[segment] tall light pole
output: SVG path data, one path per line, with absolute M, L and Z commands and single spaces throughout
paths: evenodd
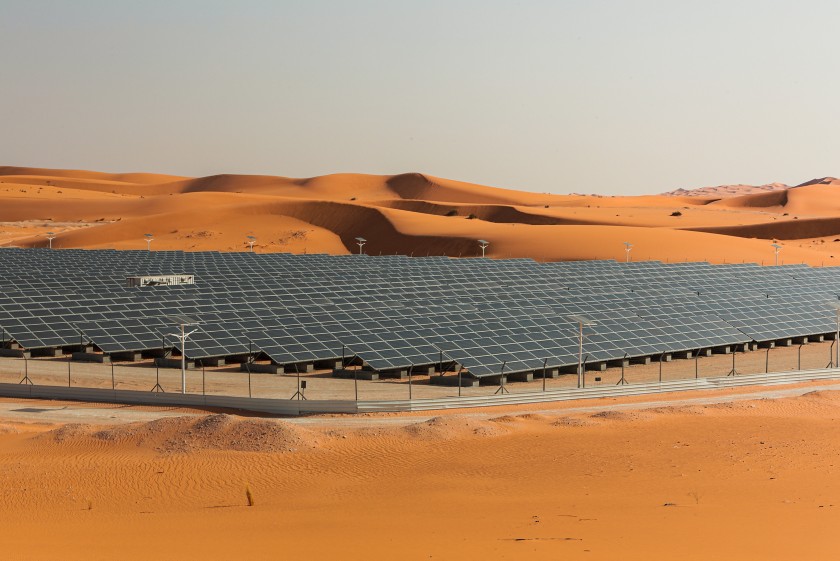
M 490 245 L 488 241 L 484 240 L 477 240 L 478 243 L 482 251 L 482 257 L 485 257 L 486 253 L 486 248 Z
M 46 233 L 49 245 L 49 249 L 52 249 L 52 240 L 55 239 L 55 233 L 53 232 L 48 232 Z
M 567 317 L 579 325 L 579 342 L 578 365 L 578 388 L 581 388 L 583 384 L 583 343 L 584 337 L 583 330 L 584 326 L 591 326 L 596 325 L 596 322 L 580 315 L 571 315 Z
M 835 311 L 836 315 L 836 329 L 834 345 L 835 349 L 835 357 L 834 368 L 840 368 L 840 302 L 834 301 L 830 301 L 829 304 Z
M 186 394 L 186 340 L 199 329 L 195 329 L 189 332 L 186 332 L 186 327 L 197 325 L 197 321 L 184 317 L 177 317 L 172 319 L 174 319 L 180 327 L 180 332 L 173 335 L 174 337 L 178 338 L 181 348 L 181 362 L 182 394 Z
M 775 261 L 775 265 L 778 266 L 778 258 L 780 250 L 783 246 L 777 243 L 774 243 L 770 245 L 774 248 Z
M 256 237 L 251 235 L 249 235 L 248 237 L 247 235 L 248 242 L 250 245 L 250 251 L 253 252 L 254 250 L 254 244 L 256 240 Z
M 625 249 L 626 258 L 625 261 L 626 263 L 630 261 L 630 253 L 633 246 L 634 245 L 629 242 L 623 242 Z
M 144 236 L 147 243 L 147 250 L 150 251 L 150 245 L 153 240 L 153 234 L 149 233 L 145 233 Z
M 363 247 L 367 241 L 367 240 L 361 237 L 357 237 L 356 239 L 355 237 L 356 242 L 359 247 L 359 255 L 363 255 Z

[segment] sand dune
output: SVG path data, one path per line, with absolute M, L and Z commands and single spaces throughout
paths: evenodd
M 807 238 L 834 236 L 840 236 L 840 217 L 836 218 L 816 218 L 801 220 L 783 221 L 770 223 L 751 225 L 723 226 L 699 228 L 692 228 L 692 230 L 746 238 L 759 238 L 767 240 L 797 240 Z
M 685 196 L 700 197 L 716 199 L 741 196 L 752 194 L 780 191 L 786 190 L 790 187 L 782 183 L 772 183 L 758 186 L 741 184 L 713 186 L 690 189 L 681 188 L 661 194 L 667 196 Z
M 840 437 L 838 392 L 820 391 L 793 398 L 699 405 L 569 413 L 562 404 L 539 404 L 539 414 L 516 408 L 476 415 L 454 412 L 402 426 L 382 423 L 354 429 L 334 418 L 306 428 L 285 421 L 248 419 L 222 415 L 178 417 L 114 426 L 18 424 L 0 421 L 0 489 L 4 555 L 12 559 L 256 559 L 294 558 L 299 559 L 545 559 L 792 559 L 827 560 L 836 558 L 837 540 L 831 530 L 840 519 L 835 460 Z M 246 489 L 250 490 L 254 506 L 247 507 Z
M 487 410 L 483 419 L 462 411 L 403 426 L 346 427 L 338 417 L 329 428 L 304 428 L 285 421 L 244 419 L 223 415 L 171 418 L 119 426 L 0 424 L 0 518 L 5 556 L 15 559 L 165 558 L 436 559 L 835 559 L 837 547 L 832 531 L 838 515 L 833 455 L 838 451 L 840 398 L 831 391 L 792 399 L 589 414 L 509 408 Z M 840 264 L 831 235 L 840 239 L 839 181 L 828 178 L 759 193 L 624 197 L 523 193 L 415 174 L 391 175 L 338 174 L 311 178 L 223 175 L 201 178 L 0 167 L 0 245 L 46 246 L 46 232 L 57 232 L 54 247 L 145 249 L 144 233 L 154 233 L 153 249 L 243 251 L 247 235 L 257 236 L 256 251 L 355 253 L 355 236 L 368 238 L 366 252 L 477 257 L 477 238 L 490 240 L 489 257 L 528 257 L 543 260 L 624 258 L 624 241 L 633 242 L 633 259 L 772 262 L 771 239 L 785 240 L 781 258 L 784 263 Z M 247 507 L 246 488 L 252 492 L 255 506 Z
M 256 251 L 278 251 L 347 253 L 356 251 L 355 236 L 367 238 L 367 253 L 466 256 L 478 255 L 477 238 L 490 240 L 489 257 L 530 257 L 543 260 L 582 259 L 624 259 L 623 241 L 634 243 L 633 258 L 672 261 L 706 259 L 713 262 L 770 262 L 772 239 L 785 240 L 784 262 L 806 262 L 814 265 L 840 263 L 840 256 L 827 241 L 840 234 L 840 198 L 835 196 L 840 182 L 832 178 L 813 180 L 796 187 L 728 197 L 696 196 L 696 191 L 683 191 L 674 196 L 617 197 L 540 194 L 488 187 L 415 173 L 386 176 L 358 174 L 337 174 L 303 179 L 260 175 L 220 175 L 198 178 L 136 173 L 116 174 L 70 170 L 0 167 L 0 245 L 45 246 L 47 231 L 59 232 L 54 247 L 144 249 L 143 233 L 154 233 L 153 249 L 212 250 L 232 251 L 245 249 L 248 234 L 257 237 Z
M 154 184 L 184 179 L 180 176 L 167 175 L 150 173 L 109 173 L 81 170 L 68 170 L 41 168 L 31 168 L 8 166 L 0 166 L 0 176 L 14 177 L 27 176 L 37 176 L 49 180 L 55 178 L 65 178 L 98 182 L 118 182 L 134 184 Z

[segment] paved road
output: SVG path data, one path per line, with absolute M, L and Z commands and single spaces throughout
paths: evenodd
M 107 404 L 64 403 L 36 400 L 26 400 L 18 401 L 2 400 L 0 404 L 0 422 L 52 424 L 62 423 L 117 424 L 136 422 L 146 422 L 161 418 L 183 416 L 201 416 L 207 413 L 177 408 L 160 408 Z M 745 388 L 739 392 L 697 397 L 675 397 L 667 396 L 642 402 L 616 403 L 570 407 L 567 402 L 559 406 L 536 409 L 514 406 L 509 407 L 510 413 L 529 413 L 558 416 L 599 412 L 609 410 L 639 410 L 667 406 L 707 405 L 757 399 L 773 399 L 799 396 L 814 391 L 829 390 L 840 391 L 840 381 L 793 387 L 775 387 L 771 389 Z M 392 414 L 384 416 L 318 416 L 287 418 L 283 421 L 306 426 L 321 427 L 341 426 L 346 427 L 402 426 L 425 421 L 439 415 L 433 413 L 424 416 Z M 503 415 L 498 411 L 488 411 L 480 409 L 459 410 L 457 415 L 477 419 L 488 419 Z

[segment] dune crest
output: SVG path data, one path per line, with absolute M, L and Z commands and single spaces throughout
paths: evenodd
M 421 173 L 386 175 L 340 173 L 307 178 L 224 174 L 195 178 L 143 173 L 113 173 L 0 166 L 0 246 L 42 247 L 48 245 L 47 232 L 52 232 L 54 248 L 94 248 L 145 249 L 144 233 L 153 233 L 152 249 L 242 251 L 249 248 L 247 235 L 256 237 L 255 252 L 356 253 L 355 237 L 367 238 L 366 253 L 479 257 L 478 239 L 489 240 L 488 257 L 528 257 L 540 260 L 595 259 L 625 259 L 623 241 L 634 244 L 631 257 L 636 260 L 740 262 L 772 262 L 771 240 L 785 240 L 782 263 L 840 264 L 840 253 L 830 244 L 840 233 L 840 198 L 835 195 L 840 181 L 831 177 L 812 180 L 793 188 L 780 184 L 677 190 L 662 196 L 617 197 L 529 193 L 452 180 Z
M 312 449 L 318 446 L 318 439 L 306 430 L 282 421 L 263 419 L 240 418 L 225 414 L 215 414 L 202 417 L 189 416 L 158 419 L 150 422 L 115 425 L 104 429 L 82 424 L 66 424 L 35 437 L 39 442 L 49 445 L 78 447 L 96 446 L 100 443 L 110 446 L 123 446 L 142 449 L 164 455 L 209 450 L 248 452 L 281 453 Z

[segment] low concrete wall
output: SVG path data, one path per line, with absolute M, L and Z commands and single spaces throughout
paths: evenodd
M 250 411 L 272 415 L 300 415 L 324 413 L 358 413 L 357 403 L 353 401 L 323 401 L 287 400 L 192 394 L 169 393 L 142 391 L 56 386 L 11 384 L 3 383 L 0 387 L 0 393 L 3 397 L 28 398 L 130 404 L 139 405 L 178 406 L 205 408 L 219 408 Z
M 583 389 L 569 388 L 542 392 L 538 391 L 497 395 L 453 397 L 434 399 L 367 401 L 323 400 L 288 400 L 171 393 L 108 389 L 0 383 L 0 397 L 27 398 L 165 406 L 181 406 L 201 408 L 219 408 L 285 416 L 330 413 L 345 413 L 423 411 L 457 408 L 480 407 L 628 396 L 697 390 L 708 390 L 755 385 L 780 385 L 811 381 L 840 379 L 840 369 L 823 369 L 810 371 L 800 371 L 711 378 L 689 379 L 616 386 L 601 386 Z

